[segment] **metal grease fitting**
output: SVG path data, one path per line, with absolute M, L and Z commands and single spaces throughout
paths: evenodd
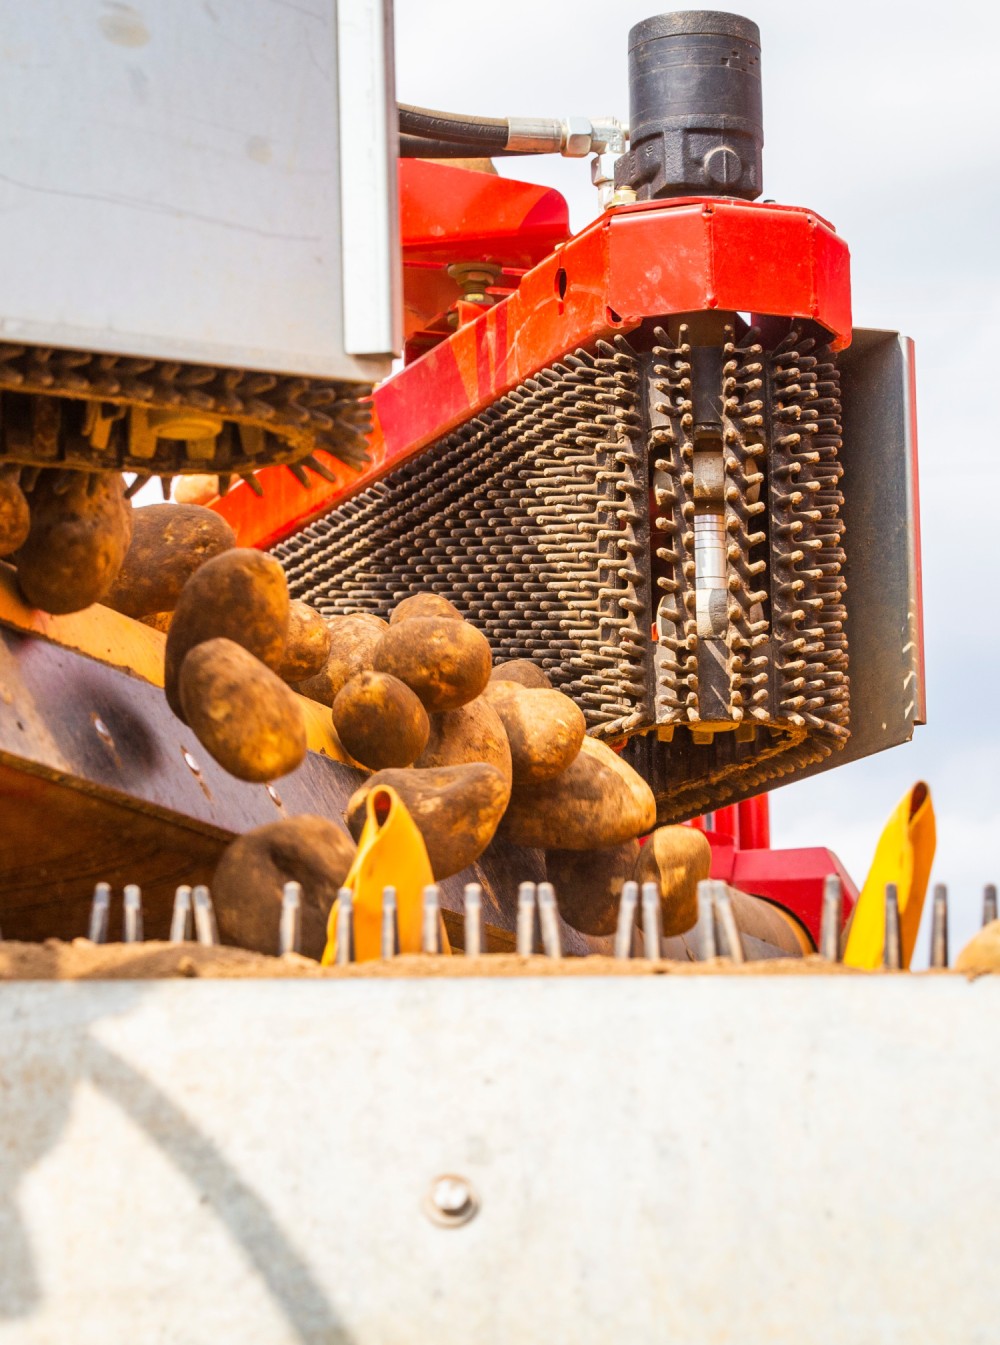
M 761 194 L 763 133 L 760 70 L 760 33 L 756 24 L 740 15 L 711 11 L 684 11 L 657 15 L 634 26 L 629 36 L 630 150 L 618 162 L 615 174 L 616 186 L 635 190 L 638 200 L 691 195 L 719 195 L 753 200 Z

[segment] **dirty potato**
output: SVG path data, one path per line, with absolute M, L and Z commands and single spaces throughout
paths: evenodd
M 277 673 L 284 658 L 289 616 L 289 602 L 286 579 L 280 564 L 272 557 L 253 549 L 233 548 L 204 563 L 187 581 L 178 599 L 167 637 L 165 653 L 165 691 L 172 710 L 183 718 L 178 683 L 181 666 L 188 652 L 204 641 L 220 638 L 233 641 Z
M 654 881 L 660 885 L 663 932 L 665 938 L 680 935 L 694 927 L 698 920 L 697 884 L 709 876 L 711 864 L 711 846 L 703 833 L 691 827 L 672 825 L 659 827 L 651 833 L 641 851 L 633 876 L 639 883 Z
M 372 789 L 388 786 L 396 791 L 422 835 L 435 879 L 440 881 L 462 870 L 475 861 L 490 842 L 498 826 L 508 795 L 508 786 L 500 772 L 491 766 L 480 763 L 432 769 L 393 769 L 377 772 L 354 793 L 348 804 L 347 819 L 352 835 L 359 839 L 365 821 L 367 796 Z
M 549 849 L 586 850 L 611 848 L 650 831 L 656 822 L 655 798 L 646 782 L 607 746 L 595 738 L 585 737 L 580 752 L 568 769 L 554 779 L 533 785 L 515 786 L 501 829 L 502 836 L 517 845 Z
M 412 765 L 427 745 L 430 729 L 427 713 L 416 694 L 400 680 L 385 673 L 366 671 L 358 674 L 345 684 L 335 698 L 332 709 L 333 724 L 342 745 L 354 759 L 375 770 Z
M 289 607 L 289 621 L 284 658 L 278 674 L 288 683 L 297 683 L 321 673 L 326 664 L 331 648 L 331 633 L 327 622 L 319 612 L 300 600 L 291 600 Z
M 187 654 L 180 669 L 179 692 L 185 719 L 208 752 L 231 774 L 245 781 L 267 782 L 295 770 L 304 759 L 308 745 L 303 714 L 294 692 L 250 652 L 229 639 L 219 638 L 201 642 Z
M 466 704 L 480 694 L 488 683 L 491 665 L 491 650 L 485 637 L 467 622 L 441 617 L 412 617 L 388 628 L 374 651 L 374 668 L 397 677 L 415 691 L 429 712 L 436 713 Z
M 301 815 L 262 826 L 237 838 L 225 851 L 213 877 L 212 893 L 221 941 L 266 954 L 276 953 L 283 887 L 290 880 L 301 884 L 301 953 L 319 960 L 326 944 L 328 914 L 354 859 L 356 847 L 342 827 L 320 816 Z
M 33 606 L 56 615 L 79 611 L 104 598 L 119 572 L 129 546 L 132 527 L 132 510 L 124 495 L 124 482 L 118 473 L 90 473 L 47 470 L 41 473 L 30 496 L 30 530 L 17 558 L 17 582 L 26 601 Z
M 323 668 L 313 676 L 296 683 L 296 691 L 331 708 L 337 694 L 348 681 L 359 672 L 372 670 L 374 650 L 389 627 L 387 622 L 372 614 L 356 614 L 325 619 L 331 635 L 330 650 Z
M 481 762 L 499 769 L 510 787 L 512 779 L 511 750 L 502 721 L 483 694 L 463 706 L 431 716 L 429 737 L 426 747 L 415 763 L 420 768 L 432 768 Z
M 632 879 L 641 848 L 636 840 L 630 840 L 613 848 L 581 851 L 563 850 L 547 850 L 546 855 L 547 877 L 556 890 L 560 911 L 567 923 L 581 932 L 593 936 L 604 936 L 615 932 L 623 884 Z
M 451 602 L 442 596 L 432 593 L 419 593 L 402 600 L 395 608 L 389 618 L 389 625 L 395 625 L 402 621 L 417 617 L 438 617 L 455 620 L 464 620 L 463 616 Z
M 570 698 L 555 690 L 527 688 L 515 682 L 491 680 L 483 695 L 502 721 L 510 747 L 515 787 L 553 779 L 567 769 L 579 753 L 585 734 L 586 725 L 582 712 Z
M 123 564 L 105 600 L 105 604 L 130 617 L 139 618 L 173 610 L 187 580 L 205 562 L 235 546 L 235 534 L 229 524 L 214 511 L 200 506 L 163 503 L 134 509 L 132 539 Z
M 501 680 L 515 682 L 525 687 L 540 689 L 552 689 L 552 682 L 542 668 L 529 659 L 517 659 L 493 666 L 490 681 Z
M 24 543 L 29 533 L 30 519 L 28 502 L 18 482 L 16 475 L 9 471 L 2 471 L 0 475 L 0 557 L 6 557 L 17 551 Z

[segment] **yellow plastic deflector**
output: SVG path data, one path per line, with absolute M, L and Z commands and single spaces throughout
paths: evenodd
M 419 830 L 398 795 L 390 786 L 371 790 L 366 800 L 366 819 L 353 865 L 343 884 L 353 892 L 354 928 L 354 957 L 357 962 L 381 958 L 382 893 L 385 886 L 393 886 L 396 891 L 400 952 L 419 952 L 421 948 L 423 889 L 434 880 L 424 841 Z M 336 954 L 336 932 L 339 901 L 335 901 L 328 922 L 328 939 L 322 960 L 323 965 L 333 965 Z M 439 929 L 442 952 L 451 952 L 443 921 Z
M 897 884 L 903 966 L 908 968 L 914 950 L 936 845 L 936 826 L 930 791 L 926 784 L 918 782 L 903 798 L 891 816 L 880 837 L 871 867 L 852 917 L 844 958 L 847 965 L 863 969 L 875 969 L 883 964 L 885 928 L 885 890 L 888 883 Z

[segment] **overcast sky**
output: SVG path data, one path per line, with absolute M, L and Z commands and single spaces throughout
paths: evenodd
M 988 538 L 1000 534 L 1000 476 L 988 466 L 996 460 L 1000 429 L 989 411 L 997 380 L 992 362 L 1000 350 L 1000 259 L 998 255 L 1000 6 L 914 3 L 810 5 L 781 0 L 749 0 L 732 8 L 758 22 L 762 37 L 765 195 L 783 203 L 807 205 L 831 220 L 852 248 L 854 325 L 898 329 L 916 339 L 929 722 L 911 744 L 771 794 L 775 846 L 828 844 L 861 883 L 884 820 L 911 783 L 924 778 L 932 789 L 940 836 L 933 879 L 950 884 L 954 948 L 964 942 L 978 923 L 982 883 L 1000 878 L 1000 720 L 991 697 L 1000 671 L 1000 638 L 991 603 L 995 566 Z M 659 11 L 654 2 L 507 0 L 501 5 L 465 0 L 396 0 L 397 85 L 400 101 L 487 115 L 615 115 L 627 119 L 627 33 L 632 24 Z M 504 174 L 554 185 L 567 197 L 575 230 L 597 213 L 587 160 L 498 161 Z

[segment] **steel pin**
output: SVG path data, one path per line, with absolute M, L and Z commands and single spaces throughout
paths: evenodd
M 563 954 L 557 902 L 553 885 L 547 881 L 538 885 L 537 894 L 542 943 L 545 955 L 552 959 L 561 959 Z
M 536 887 L 533 882 L 523 882 L 519 885 L 516 933 L 516 950 L 519 956 L 531 956 L 535 950 L 535 921 Z
M 123 930 L 123 942 L 130 943 L 143 941 L 143 924 L 141 898 L 141 888 L 135 884 L 127 884 L 124 889 Z
M 657 962 L 662 956 L 662 925 L 661 896 L 659 886 L 655 881 L 642 883 L 641 893 L 642 907 L 642 922 L 644 957 Z
M 695 932 L 698 960 L 712 960 L 718 955 L 715 926 L 714 895 L 711 879 L 699 881 L 697 890 L 698 906 L 698 921 Z
M 466 957 L 476 957 L 486 953 L 486 939 L 482 913 L 482 886 L 478 883 L 469 883 L 464 886 L 464 952 Z
M 901 970 L 902 964 L 898 893 L 896 884 L 888 883 L 885 889 L 885 924 L 883 966 L 889 970 Z
M 828 874 L 824 880 L 822 912 L 818 952 L 821 957 L 830 962 L 838 962 L 840 958 L 840 935 L 843 905 L 842 882 L 838 874 Z
M 335 965 L 346 965 L 354 961 L 354 938 L 353 893 L 349 887 L 342 887 L 338 893 L 338 909 L 336 925 L 336 938 Z
M 176 888 L 172 913 L 169 940 L 173 943 L 180 943 L 190 941 L 192 932 L 192 888 L 187 885 L 181 885 Z
M 714 884 L 714 913 L 722 954 L 737 964 L 744 963 L 745 957 L 741 939 L 735 918 L 731 897 L 727 885 L 717 879 Z
M 101 944 L 107 942 L 109 919 L 111 891 L 110 884 L 101 881 L 95 886 L 93 895 L 88 932 L 88 939 L 95 944 Z
M 997 887 L 993 884 L 987 884 L 984 889 L 983 904 L 983 925 L 990 923 L 998 918 Z
M 936 969 L 946 969 L 949 965 L 948 897 L 947 887 L 943 884 L 936 884 L 933 890 L 933 900 L 930 967 Z
M 614 947 L 614 958 L 622 960 L 631 959 L 634 926 L 639 894 L 638 883 L 630 880 L 623 884 L 619 908 Z
M 441 954 L 439 890 L 437 884 L 428 884 L 423 888 L 422 952 L 429 954 Z
M 219 941 L 217 925 L 209 888 L 204 885 L 195 885 L 192 895 L 194 910 L 194 919 L 197 941 L 201 945 L 217 945 Z
M 382 900 L 381 947 L 381 955 L 383 959 L 389 959 L 399 954 L 399 937 L 396 887 L 388 885 L 383 888 Z
M 300 949 L 301 933 L 302 889 L 298 882 L 291 881 L 284 883 L 279 926 L 279 955 L 283 956 L 292 953 L 298 953 Z

